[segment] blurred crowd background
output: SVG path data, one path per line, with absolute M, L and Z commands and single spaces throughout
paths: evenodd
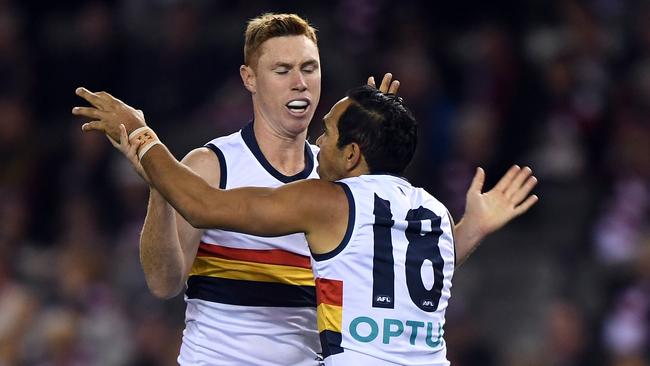
M 454 366 L 523 366 L 650 365 L 650 1 L 621 0 L 421 1 L 355 0 L 317 1 L 176 1 L 172 0 L 72 1 L 0 0 L 0 365 L 174 365 L 183 326 L 184 305 L 181 296 L 164 302 L 149 295 L 138 261 L 138 241 L 149 191 L 102 135 L 80 133 L 81 120 L 71 117 L 70 108 L 83 102 L 73 94 L 77 86 L 107 91 L 145 112 L 148 121 L 178 157 L 217 136 L 235 132 L 252 117 L 250 97 L 241 84 L 237 70 L 243 59 L 243 35 L 246 20 L 267 11 L 299 13 L 319 29 L 323 94 L 311 128 L 312 142 L 318 134 L 322 116 L 348 89 L 390 70 L 403 83 L 399 92 L 420 121 L 420 145 L 407 177 L 445 202 L 457 221 L 462 217 L 464 195 L 477 165 L 486 168 L 490 188 L 512 163 L 531 165 L 540 182 L 536 192 L 542 199 L 529 213 L 486 241 L 455 276 L 446 329 L 449 357 Z

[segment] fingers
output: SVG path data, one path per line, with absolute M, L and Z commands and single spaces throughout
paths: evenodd
M 478 167 L 476 171 L 475 175 L 471 183 L 468 193 L 471 192 L 479 193 L 480 194 L 484 183 L 485 177 L 485 173 L 483 169 L 479 167 Z
M 121 147 L 120 143 L 119 143 L 111 138 L 109 135 L 105 135 L 106 137 L 113 146 L 119 150 Z
M 72 114 L 91 118 L 96 119 L 102 119 L 105 114 L 104 113 L 104 112 L 96 108 L 92 107 L 74 107 L 72 110 Z
M 80 87 L 75 90 L 76 94 L 84 99 L 94 106 L 98 108 L 102 108 L 105 104 L 104 100 L 102 100 L 102 96 L 106 96 L 99 94 L 104 92 L 94 93 L 90 91 L 83 87 Z M 106 94 L 108 93 L 103 93 Z
M 132 144 L 129 140 L 126 128 L 123 124 L 119 124 L 119 135 L 120 141 L 118 142 L 109 136 L 107 135 L 108 140 L 110 141 L 112 145 L 125 155 L 130 161 L 135 162 L 137 161 L 137 155 L 136 153 L 138 148 L 141 143 L 136 141 Z
M 120 143 L 124 146 L 126 146 L 131 143 L 130 142 L 128 138 L 128 136 L 125 125 L 124 124 L 120 124 L 119 126 L 120 132 Z
M 382 93 L 388 93 L 390 85 L 391 85 L 392 75 L 391 73 L 386 73 L 383 78 L 380 86 L 379 89 Z
M 84 123 L 82 126 L 82 131 L 86 132 L 91 131 L 97 131 L 106 132 L 105 129 L 104 124 L 100 121 L 90 121 L 92 122 Z
M 509 185 L 505 189 L 504 193 L 507 198 L 512 198 L 515 194 L 522 186 L 527 179 L 532 173 L 532 170 L 528 167 L 524 167 L 516 174 L 514 178 Z
M 388 91 L 389 94 L 397 94 L 398 88 L 399 90 L 400 82 L 397 80 L 393 80 L 391 83 L 389 88 Z
M 129 145 L 128 149 L 127 154 L 130 160 L 134 161 L 134 163 L 138 161 L 138 157 L 137 152 L 139 146 L 144 142 L 140 141 Z
M 398 80 L 392 80 L 392 73 L 386 73 L 383 78 L 379 89 L 382 93 L 389 94 L 396 94 L 401 84 Z M 371 86 L 376 88 L 376 84 L 373 76 L 370 76 L 367 81 L 367 85 Z
M 368 78 L 367 85 L 372 87 L 375 88 L 376 88 L 376 84 L 373 76 L 371 76 Z
M 537 183 L 538 182 L 536 177 L 530 176 L 522 186 L 514 193 L 510 199 L 514 204 L 518 204 L 522 202 L 530 193 Z
M 103 101 L 115 99 L 112 95 L 107 92 L 103 91 L 99 91 L 101 92 L 96 92 L 95 95 L 96 95 Z
M 501 192 L 505 192 L 505 191 L 510 185 L 512 181 L 517 174 L 521 168 L 517 165 L 513 165 L 508 171 L 499 181 L 495 186 L 493 189 L 496 191 Z
M 529 197 L 528 197 L 523 203 L 515 208 L 515 215 L 518 216 L 524 213 L 529 209 L 536 203 L 537 203 L 539 199 L 537 195 L 533 195 Z
M 84 99 L 100 110 L 104 110 L 108 107 L 113 103 L 122 101 L 114 97 L 110 94 L 106 92 L 102 91 L 98 92 L 92 92 L 82 87 L 80 87 L 75 90 L 76 94 Z
M 140 141 L 135 141 L 132 144 L 129 139 L 127 134 L 126 127 L 122 124 L 120 124 L 120 136 L 122 141 L 124 141 L 124 146 L 123 144 L 124 151 L 129 159 L 134 162 L 137 161 L 137 153 L 138 147 L 144 142 Z

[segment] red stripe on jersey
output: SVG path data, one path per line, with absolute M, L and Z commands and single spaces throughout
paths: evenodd
M 342 306 L 342 302 L 343 281 L 321 278 L 315 278 L 316 292 L 316 304 L 318 305 L 322 303 L 337 306 Z
M 197 256 L 205 256 L 216 257 L 233 260 L 238 260 L 245 261 L 268 264 L 285 265 L 311 269 L 310 257 L 304 256 L 279 249 L 261 250 L 249 249 L 233 248 L 212 244 L 208 244 L 201 242 L 198 251 Z

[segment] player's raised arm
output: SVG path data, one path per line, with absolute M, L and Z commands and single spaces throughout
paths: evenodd
M 155 146 L 141 160 L 142 165 L 149 176 L 152 183 L 178 211 L 184 217 L 195 227 L 203 228 L 216 227 L 261 236 L 277 236 L 300 232 L 309 232 L 314 222 L 323 219 L 327 216 L 327 211 L 314 204 L 315 200 L 322 201 L 339 190 L 333 183 L 316 180 L 301 181 L 276 188 L 256 187 L 238 188 L 230 190 L 221 190 L 210 187 L 206 182 L 191 171 L 178 163 L 164 146 Z
M 163 145 L 153 147 L 141 160 L 142 165 L 154 186 L 166 199 L 190 224 L 198 228 L 208 228 L 213 227 L 260 236 L 279 236 L 301 232 L 305 233 L 312 251 L 322 253 L 332 250 L 344 236 L 348 221 L 348 203 L 344 190 L 338 185 L 328 181 L 315 179 L 298 181 L 275 188 L 249 187 L 224 190 L 213 188 L 191 170 L 179 163 L 175 159 Z
M 347 201 L 341 188 L 330 182 L 314 180 L 293 183 L 279 188 L 242 188 L 226 191 L 212 187 L 189 168 L 178 162 L 146 124 L 142 113 L 107 93 L 93 93 L 83 88 L 78 88 L 76 93 L 91 103 L 94 107 L 75 107 L 72 113 L 94 119 L 81 127 L 85 131 L 98 131 L 106 133 L 115 141 L 115 146 L 122 145 L 127 133 L 129 142 L 132 146 L 127 147 L 127 157 L 134 164 L 137 155 L 149 181 L 191 225 L 201 228 L 215 227 L 262 236 L 276 236 L 299 232 L 305 232 L 308 236 L 315 233 L 313 228 L 320 222 L 331 220 L 341 212 L 347 212 Z M 315 205 L 316 200 L 331 203 Z
M 476 248 L 485 237 L 501 228 L 509 222 L 524 213 L 538 201 L 538 196 L 529 194 L 537 183 L 537 179 L 532 174 L 532 170 L 528 167 L 521 168 L 515 164 L 508 171 L 490 191 L 482 192 L 485 176 L 483 169 L 478 168 L 468 191 L 465 212 L 463 218 L 455 227 L 455 237 L 457 257 L 457 264 L 462 264 Z

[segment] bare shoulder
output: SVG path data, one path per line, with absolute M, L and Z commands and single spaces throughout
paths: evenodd
M 211 186 L 218 187 L 220 180 L 220 164 L 217 155 L 207 147 L 199 147 L 189 152 L 180 162 L 185 165 L 208 182 Z

